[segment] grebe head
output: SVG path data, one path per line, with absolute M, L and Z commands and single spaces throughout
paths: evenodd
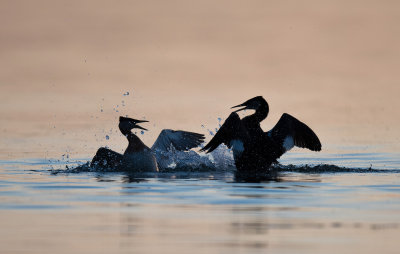
M 233 112 L 237 112 L 243 110 L 250 109 L 257 110 L 262 106 L 268 106 L 268 105 L 265 99 L 261 96 L 257 96 L 257 97 L 252 98 L 241 104 L 237 105 L 231 108 L 244 107 Z
M 138 123 L 149 122 L 145 120 L 138 120 L 126 117 L 120 116 L 119 121 L 119 127 L 122 132 L 128 132 L 132 130 L 134 128 L 142 129 L 147 131 L 148 130 L 138 125 Z

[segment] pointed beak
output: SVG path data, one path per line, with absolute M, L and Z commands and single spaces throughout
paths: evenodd
M 148 131 L 147 129 L 140 126 L 136 124 L 135 124 L 134 128 L 136 128 Z M 144 122 L 149 122 L 147 121 L 141 121 Z
M 144 120 L 135 120 L 135 123 L 141 123 L 148 122 L 150 121 Z
M 247 109 L 247 106 L 243 104 L 239 104 L 241 105 L 237 105 L 233 107 L 231 107 L 231 109 L 240 107 L 244 107 L 243 108 L 233 111 L 235 112 L 239 112 L 239 111 Z
M 142 127 L 137 124 L 140 123 L 150 122 L 146 120 L 136 120 L 135 118 L 134 124 L 134 128 L 136 128 L 144 130 L 148 131 L 147 130 L 147 129 Z
M 131 118 L 120 116 L 119 121 L 119 127 L 122 133 L 123 132 L 128 132 L 132 130 L 134 128 L 145 130 L 147 131 L 147 129 L 142 127 L 138 125 L 138 123 L 142 123 L 149 122 L 146 120 L 139 120 Z

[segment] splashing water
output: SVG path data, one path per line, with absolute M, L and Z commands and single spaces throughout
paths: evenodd
M 380 158 L 378 153 L 374 159 L 374 167 L 368 163 L 367 164 L 362 154 L 356 154 L 344 157 L 344 154 L 309 154 L 292 152 L 287 154 L 278 160 L 281 164 L 272 165 L 270 169 L 285 172 L 316 173 L 358 173 L 360 172 L 371 173 L 391 170 L 398 171 L 397 163 L 394 167 L 386 167 L 387 162 L 398 161 L 396 155 L 392 158 L 387 156 Z M 168 151 L 163 151 L 155 150 L 154 154 L 157 160 L 159 168 L 161 172 L 219 172 L 234 172 L 236 169 L 232 151 L 224 145 L 221 145 L 210 154 L 198 153 L 194 150 L 184 151 L 177 151 L 172 145 Z M 111 168 L 107 169 L 101 169 L 90 167 L 90 162 L 85 163 L 85 164 L 72 168 L 70 164 L 66 171 L 61 170 L 67 173 L 86 172 L 108 172 L 121 171 L 121 169 L 115 169 Z M 207 130 L 212 137 L 216 134 L 213 131 L 202 124 L 201 127 Z M 222 118 L 218 118 L 219 126 L 221 126 Z M 107 141 L 110 137 L 106 134 Z M 144 135 L 143 130 L 139 134 Z M 214 128 L 217 132 L 219 128 Z M 297 165 L 290 164 L 295 162 Z
M 209 154 L 200 154 L 192 150 L 186 151 L 177 151 L 172 145 L 168 151 L 155 150 L 154 154 L 157 160 L 159 168 L 161 172 L 182 171 L 192 172 L 195 171 L 199 172 L 214 171 L 231 171 L 235 170 L 234 159 L 231 151 L 226 146 L 222 145 Z M 92 172 L 110 172 L 119 171 L 122 169 L 107 168 L 107 169 L 102 168 L 90 167 L 90 162 L 86 162 L 86 163 L 73 167 L 66 166 L 66 170 L 55 170 L 54 173 L 64 172 L 67 173 Z

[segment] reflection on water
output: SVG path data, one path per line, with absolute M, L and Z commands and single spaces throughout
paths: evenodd
M 268 251 L 276 253 L 375 253 L 379 252 L 392 253 L 397 251 L 397 239 L 400 232 L 400 171 L 391 169 L 377 171 L 316 173 L 287 171 L 281 173 L 279 180 L 257 183 L 234 182 L 233 172 L 169 172 L 151 176 L 141 176 L 115 173 L 84 172 L 77 174 L 51 174 L 48 169 L 66 165 L 61 163 L 52 165 L 42 159 L 21 161 L 1 161 L 0 180 L 0 247 L 1 253 L 69 253 L 73 252 L 100 253 L 262 253 Z M 369 156 L 344 155 L 361 159 Z

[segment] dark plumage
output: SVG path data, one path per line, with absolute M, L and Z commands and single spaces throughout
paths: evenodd
M 263 131 L 259 123 L 268 116 L 269 110 L 269 106 L 263 97 L 258 96 L 232 108 L 240 107 L 244 107 L 230 114 L 230 115 L 212 139 L 201 151 L 211 152 L 221 144 L 225 144 L 227 147 L 232 149 L 237 170 L 237 175 L 244 176 L 257 177 L 266 174 L 272 163 L 276 163 L 278 158 L 294 146 L 305 148 L 315 151 L 321 151 L 321 144 L 315 133 L 306 125 L 289 114 L 283 114 L 274 128 L 267 132 Z M 236 112 L 246 109 L 254 109 L 255 113 L 241 119 Z
M 139 120 L 121 116 L 119 120 L 119 128 L 122 134 L 125 135 L 129 143 L 123 155 L 106 148 L 99 148 L 91 163 L 91 167 L 96 167 L 100 169 L 110 169 L 135 172 L 142 171 L 150 172 L 155 171 L 159 171 L 159 166 L 154 155 L 154 151 L 167 151 L 172 147 L 179 151 L 185 151 L 198 146 L 204 141 L 204 135 L 196 133 L 183 131 L 176 131 L 168 129 L 163 129 L 151 149 L 144 144 L 131 130 L 135 128 L 147 130 L 137 124 L 149 121 Z

